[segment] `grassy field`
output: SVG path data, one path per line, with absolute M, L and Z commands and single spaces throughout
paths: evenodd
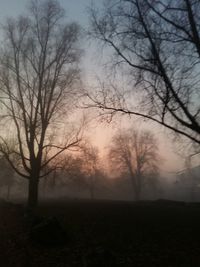
M 29 230 L 24 213 L 23 207 L 15 205 L 4 204 L 0 205 L 0 266 L 4 267 L 53 266 L 80 266 L 84 267 L 107 266 L 137 266 L 154 267 L 158 266 L 163 267 L 196 267 L 200 266 L 200 204 L 186 205 L 182 203 L 165 202 L 165 201 L 135 203 L 115 201 L 77 201 L 65 201 L 50 202 L 41 204 L 38 210 L 38 216 L 47 218 L 53 216 L 57 218 L 66 233 L 66 244 L 58 247 L 50 247 L 32 242 L 29 235 Z

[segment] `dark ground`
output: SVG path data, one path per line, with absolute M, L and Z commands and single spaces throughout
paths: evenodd
M 53 202 L 40 205 L 38 215 L 47 217 L 51 216 L 55 216 L 61 224 L 67 233 L 66 244 L 58 247 L 50 247 L 39 244 L 33 243 L 29 236 L 29 226 L 22 206 L 5 203 L 0 203 L 0 267 L 27 267 L 31 266 L 44 267 L 48 266 L 57 267 L 72 266 L 91 267 L 100 266 L 104 267 L 111 266 L 140 267 L 138 266 L 153 267 L 196 267 L 200 266 L 200 204 L 186 204 L 163 201 L 136 203 L 127 202 L 97 201 L 93 202 L 87 201 L 69 201 L 67 202 Z

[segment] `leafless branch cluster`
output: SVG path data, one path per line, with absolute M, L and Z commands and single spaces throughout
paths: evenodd
M 158 170 L 158 160 L 159 162 L 158 148 L 156 140 L 152 133 L 148 131 L 138 131 L 133 128 L 125 130 L 119 132 L 114 136 L 109 149 L 109 158 L 114 168 L 117 168 L 118 172 L 126 174 L 130 177 L 133 187 L 135 197 L 136 201 L 140 199 L 141 192 L 145 185 L 146 184 L 148 175 L 154 175 L 155 177 Z
M 11 149 L 6 138 L 1 138 L 1 143 L 0 150 L 18 174 L 28 179 L 32 189 L 29 190 L 35 191 L 35 198 L 39 179 L 48 174 L 50 170 L 46 173 L 44 171 L 47 165 L 65 150 L 77 145 L 80 139 L 80 131 L 74 132 L 67 136 L 65 142 L 59 145 L 56 138 L 52 137 L 51 133 L 56 121 L 66 118 L 66 112 L 70 111 L 76 98 L 77 94 L 76 88 L 79 80 L 79 70 L 78 66 L 80 54 L 77 44 L 79 33 L 79 29 L 78 25 L 74 23 L 66 24 L 64 20 L 64 12 L 57 1 L 51 0 L 45 1 L 32 1 L 27 16 L 21 16 L 17 19 L 8 19 L 4 27 L 4 42 L 1 49 L 0 66 L 0 90 L 1 96 L 0 101 L 5 119 L 9 118 L 12 124 L 13 130 L 16 134 L 17 145 Z M 13 155 L 17 155 L 21 163 L 13 161 Z M 36 184 L 35 188 L 32 184 Z
M 90 13 L 91 26 L 89 32 L 90 37 L 98 40 L 113 51 L 112 58 L 113 65 L 120 71 L 126 66 L 129 73 L 129 79 L 132 78 L 132 91 L 138 90 L 143 92 L 142 110 L 133 108 L 131 105 L 126 105 L 120 100 L 116 99 L 112 102 L 111 97 L 101 91 L 97 97 L 90 94 L 90 107 L 97 107 L 114 115 L 116 112 L 139 116 L 156 122 L 188 138 L 198 144 L 200 143 L 200 85 L 199 74 L 200 52 L 200 2 L 192 0 L 175 1 L 167 0 L 160 1 L 146 0 L 113 0 L 111 1 L 106 1 L 104 8 L 100 11 L 92 7 Z

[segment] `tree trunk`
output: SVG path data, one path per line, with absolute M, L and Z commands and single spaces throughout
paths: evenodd
M 137 188 L 135 188 L 134 193 L 134 200 L 136 201 L 140 201 L 141 197 L 141 191 Z
M 10 199 L 10 193 L 11 185 L 8 185 L 7 190 L 7 201 L 11 200 Z
M 94 178 L 92 175 L 90 182 L 90 196 L 91 200 L 94 200 Z
M 34 212 L 35 208 L 37 207 L 38 201 L 38 190 L 39 180 L 38 176 L 32 175 L 31 176 L 29 180 L 28 197 L 28 209 L 30 212 Z
M 140 183 L 138 183 L 137 179 L 136 181 L 136 176 L 134 175 L 133 174 L 131 178 L 132 184 L 134 195 L 134 201 L 140 201 L 141 195 L 141 188 Z
M 90 199 L 93 200 L 94 200 L 94 189 L 92 185 L 90 188 Z

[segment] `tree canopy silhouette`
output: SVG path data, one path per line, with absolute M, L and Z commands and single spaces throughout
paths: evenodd
M 66 23 L 64 19 L 65 18 L 64 11 L 57 1 L 51 0 L 43 1 L 31 1 L 27 16 L 21 16 L 16 19 L 8 19 L 3 28 L 4 34 L 4 40 L 2 44 L 0 59 L 0 86 L 2 113 L 2 118 L 10 122 L 12 131 L 15 133 L 16 139 L 15 145 L 9 146 L 9 141 L 6 134 L 1 136 L 1 144 L 0 149 L 4 156 L 17 173 L 28 180 L 29 185 L 28 198 L 28 206 L 32 209 L 37 205 L 38 197 L 38 186 L 40 178 L 44 177 L 52 171 L 51 164 L 55 158 L 67 149 L 78 144 L 80 131 L 69 130 L 64 137 L 62 142 L 57 138 L 62 120 L 67 120 L 67 114 L 72 109 L 77 93 L 77 83 L 79 79 L 79 70 L 78 65 L 80 54 L 80 50 L 78 47 L 79 28 L 77 24 L 73 23 Z M 14 162 L 13 158 L 18 158 Z
M 147 182 L 148 177 L 156 176 L 158 171 L 158 148 L 156 140 L 152 133 L 148 131 L 141 131 L 135 130 L 132 126 L 132 128 L 118 132 L 114 136 L 110 146 L 108 156 L 111 163 L 115 169 L 117 169 L 118 173 L 122 173 L 129 176 L 131 180 L 133 188 L 135 200 L 140 200 L 142 190 Z

